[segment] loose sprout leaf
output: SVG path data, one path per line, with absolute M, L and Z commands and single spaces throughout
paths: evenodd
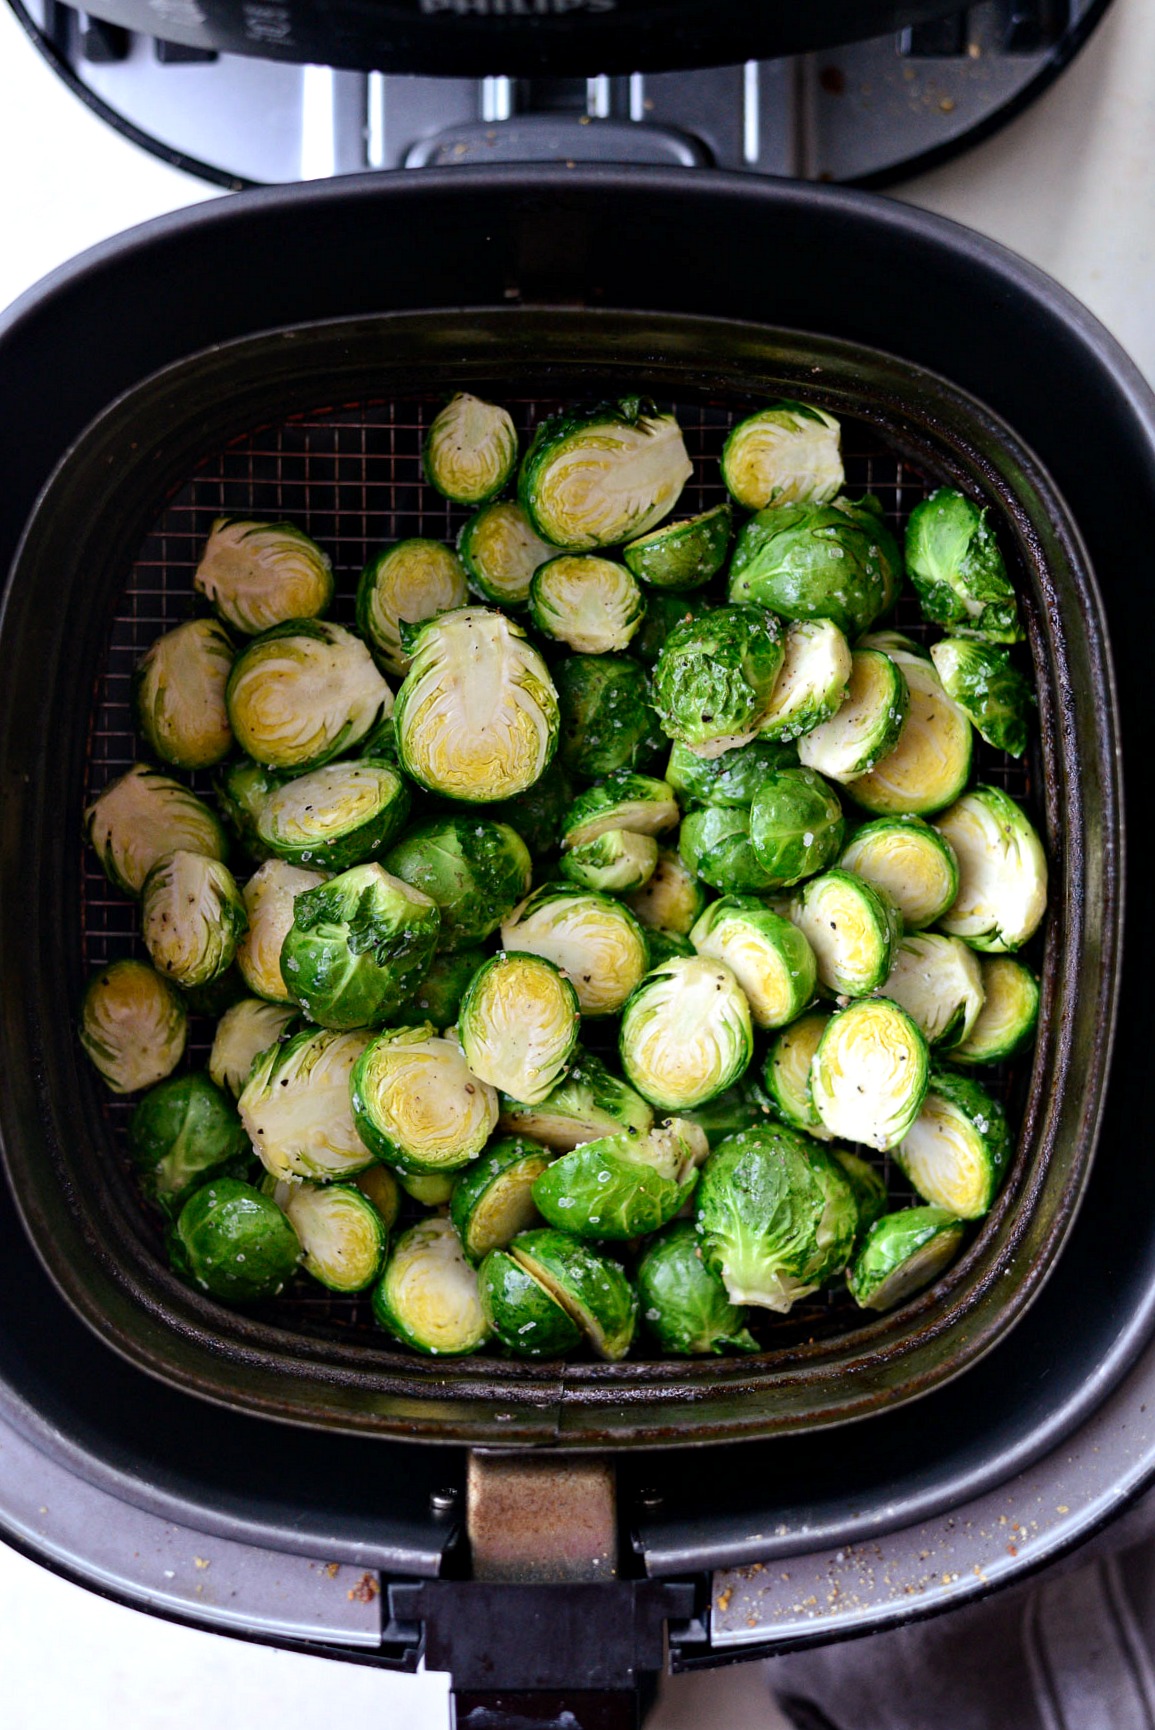
M 553 1149 L 566 1151 L 586 1141 L 621 1132 L 647 1133 L 653 1124 L 653 1112 L 648 1102 L 618 1077 L 611 1073 L 597 1056 L 576 1046 L 567 1075 L 539 1102 L 532 1104 L 502 1095 L 500 1128 L 533 1138 Z
M 758 511 L 739 532 L 730 566 L 729 595 L 730 603 L 751 603 L 766 607 L 786 620 L 828 618 L 851 640 L 867 630 L 897 597 L 901 559 L 897 545 L 868 499 L 857 504 L 841 499 L 829 504 L 788 504 Z
M 317 617 L 326 611 L 334 594 L 332 568 L 328 556 L 298 528 L 288 523 L 266 523 L 248 520 L 219 518 L 214 524 L 194 577 L 194 587 L 203 594 L 227 623 L 245 635 L 256 635 L 284 622 Z
M 984 644 L 948 637 L 931 646 L 931 657 L 947 694 L 963 709 L 986 742 L 998 749 L 1021 758 L 1028 747 L 1031 713 L 1036 701 L 1028 681 L 1010 661 L 1009 651 Z
M 465 572 L 460 559 L 443 543 L 416 536 L 399 542 L 373 557 L 364 568 L 358 586 L 356 602 L 357 626 L 385 672 L 403 677 L 410 664 L 410 656 L 402 644 L 402 625 L 423 622 L 439 614 L 466 605 L 468 594 Z

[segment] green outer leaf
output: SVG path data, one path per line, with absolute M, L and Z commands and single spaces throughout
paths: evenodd
M 750 808 L 749 844 L 774 889 L 790 887 L 830 865 L 838 855 L 846 828 L 841 806 L 833 790 L 814 769 L 786 767 L 772 772 L 763 780 Z
M 784 657 L 779 620 L 759 606 L 730 605 L 676 626 L 665 641 L 653 673 L 653 701 L 664 731 L 671 738 L 712 756 L 754 737 L 765 718 Z
M 282 945 L 281 969 L 285 982 L 312 1020 L 332 1029 L 379 1025 L 410 997 L 427 971 L 436 946 L 440 923 L 437 905 L 375 864 L 365 863 L 295 897 L 293 923 Z
M 738 1081 L 702 1106 L 681 1114 L 685 1120 L 701 1128 L 707 1136 L 711 1149 L 726 1136 L 764 1124 L 774 1113 L 771 1100 L 750 1071 Z
M 539 1222 L 532 1194 L 534 1182 L 547 1168 L 555 1155 L 540 1143 L 512 1135 L 491 1143 L 478 1160 L 463 1171 L 456 1184 L 450 1201 L 450 1218 L 457 1231 L 468 1259 L 478 1263 L 494 1249 L 504 1249 L 516 1234 Z
M 170 1213 L 175 1211 L 190 1191 L 210 1174 L 243 1154 L 252 1157 L 249 1140 L 232 1101 L 201 1071 L 169 1079 L 149 1091 L 138 1103 L 128 1124 L 128 1149 L 147 1193 Z
M 580 1344 L 583 1334 L 578 1324 L 529 1271 L 503 1250 L 493 1250 L 484 1258 L 479 1271 L 479 1286 L 483 1311 L 493 1332 L 504 1345 L 518 1356 L 535 1359 L 559 1356 Z
M 533 1184 L 533 1197 L 538 1210 L 549 1224 L 590 1239 L 626 1241 L 654 1232 L 673 1218 L 692 1192 L 698 1179 L 696 1170 L 681 1184 L 666 1178 L 649 1165 L 627 1158 L 615 1144 L 617 1137 L 588 1143 L 558 1157 Z
M 386 764 L 356 759 L 325 766 L 272 789 L 262 803 L 253 825 L 264 853 L 308 869 L 342 871 L 376 857 L 384 851 L 403 826 L 410 811 L 410 793 L 399 775 Z M 372 807 L 345 825 L 340 824 L 341 788 L 355 781 L 360 792 L 368 787 L 372 796 Z M 297 806 L 292 823 L 293 834 L 288 832 L 289 812 Z
M 910 1208 L 887 1214 L 875 1222 L 847 1272 L 847 1283 L 858 1306 L 880 1310 L 890 1308 L 939 1276 L 960 1245 L 966 1228 L 952 1215 L 937 1207 Z
M 902 562 L 897 545 L 878 515 L 842 500 L 831 504 L 795 504 L 761 510 L 740 529 L 730 567 L 729 596 L 731 603 L 751 603 L 767 607 L 785 619 L 829 618 L 851 640 L 870 628 L 895 597 Z
M 1026 751 L 1029 740 L 1031 710 L 1037 702 L 1029 681 L 1011 662 L 1008 650 L 981 643 L 948 637 L 931 646 L 931 656 L 947 694 L 962 708 L 985 741 L 996 749 L 1021 757 Z
M 472 813 L 468 816 L 436 818 L 412 827 L 382 859 L 385 869 L 434 901 L 440 911 L 439 950 L 454 950 L 476 943 L 491 935 L 530 889 L 533 867 L 528 849 L 515 828 Z
M 941 487 L 914 507 L 906 528 L 906 564 L 926 618 L 953 629 L 956 635 L 973 636 L 993 642 L 1014 643 L 1023 638 L 1015 597 L 986 509 L 978 507 L 954 489 Z
M 252 1186 L 231 1178 L 216 1177 L 195 1190 L 187 1200 L 168 1239 L 170 1258 L 175 1270 L 223 1302 L 240 1305 L 277 1296 L 297 1266 L 302 1251 L 297 1236 L 275 1203 Z
M 664 1351 L 684 1356 L 731 1351 L 757 1351 L 758 1345 L 744 1324 L 746 1311 L 731 1304 L 719 1273 L 705 1265 L 694 1223 L 687 1221 L 673 1224 L 651 1244 L 638 1267 L 637 1278 L 640 1312 L 647 1329 Z
M 519 834 L 534 857 L 539 858 L 550 855 L 560 843 L 562 824 L 571 804 L 572 790 L 568 777 L 556 758 L 532 786 L 517 796 L 484 808 L 484 814 L 496 821 L 505 822 Z
M 618 1361 L 628 1353 L 637 1318 L 637 1295 L 619 1265 L 574 1236 L 554 1229 L 541 1229 L 519 1235 L 510 1246 L 510 1255 L 555 1297 L 587 1337 L 596 1353 L 607 1361 Z
M 636 577 L 658 588 L 673 591 L 693 590 L 707 583 L 721 568 L 725 560 L 733 530 L 733 512 L 727 501 L 691 518 L 667 524 L 625 545 L 622 555 L 627 566 Z
M 854 1195 L 858 1211 L 858 1231 L 855 1242 L 855 1252 L 860 1247 L 871 1227 L 886 1211 L 888 1196 L 886 1183 L 881 1173 L 866 1160 L 848 1150 L 835 1147 L 830 1149 L 831 1155 L 840 1168 Z

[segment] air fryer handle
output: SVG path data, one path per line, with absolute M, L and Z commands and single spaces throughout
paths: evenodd
M 451 1696 L 451 1730 L 639 1730 L 658 1694 L 655 1676 L 640 1678 L 637 1686 L 626 1690 L 577 1690 L 546 1692 L 453 1690 Z

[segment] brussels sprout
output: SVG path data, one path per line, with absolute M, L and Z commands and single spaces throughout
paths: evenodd
M 584 846 L 606 833 L 623 830 L 640 835 L 656 835 L 678 824 L 680 812 L 671 787 L 664 781 L 619 769 L 573 800 L 564 823 L 562 845 L 567 849 Z
M 685 1203 L 698 1181 L 698 1168 L 708 1151 L 706 1132 L 685 1120 L 672 1118 L 644 1135 L 626 1133 L 586 1143 L 554 1160 L 533 1184 L 533 1202 L 549 1224 L 587 1238 L 626 1241 L 649 1233 L 668 1223 Z
M 409 1173 L 398 1171 L 396 1176 L 401 1189 L 421 1206 L 432 1209 L 445 1207 L 449 1203 L 458 1178 L 458 1170 L 430 1173 Z
M 256 1059 L 238 1102 L 241 1119 L 265 1169 L 276 1179 L 300 1177 L 323 1181 L 349 1177 L 373 1163 L 374 1156 L 356 1131 L 350 1097 L 350 1079 L 354 1066 L 373 1036 L 365 1031 L 342 1032 L 305 1030 L 272 1046 Z
M 536 953 L 503 953 L 490 958 L 476 973 L 463 998 L 458 1030 L 470 1069 L 483 1081 L 533 1105 L 544 1100 L 563 1075 L 578 1038 L 578 997 L 574 987 L 554 963 Z
M 613 655 L 572 655 L 561 662 L 556 675 L 561 717 L 559 760 L 572 773 L 593 779 L 617 770 L 644 767 L 667 744 L 648 700 L 648 678 L 640 664 L 628 657 Z
M 439 950 L 453 951 L 489 936 L 527 893 L 532 880 L 532 862 L 527 847 L 514 828 L 476 815 L 432 819 L 411 829 L 385 856 L 384 868 L 434 901 L 440 910 Z
M 784 659 L 759 736 L 766 740 L 792 741 L 829 721 L 843 705 L 852 672 L 852 653 L 844 635 L 832 621 L 824 619 L 794 621 L 787 628 L 784 639 Z
M 982 956 L 980 967 L 984 998 L 983 1005 L 967 1039 L 953 1047 L 950 1054 L 952 1062 L 970 1065 L 997 1063 L 1009 1058 L 1021 1050 L 1033 1036 L 1039 1012 L 1040 992 L 1037 979 L 1027 967 L 1007 956 Z
M 326 1288 L 341 1293 L 355 1293 L 366 1289 L 378 1278 L 385 1256 L 389 1230 L 375 1207 L 358 1186 L 336 1183 L 323 1186 L 303 1184 L 290 1186 L 283 1210 L 303 1249 L 303 1269 Z
M 193 1192 L 183 1206 L 167 1244 L 174 1269 L 223 1302 L 240 1305 L 277 1296 L 294 1271 L 302 1254 L 297 1235 L 274 1201 L 249 1184 L 227 1177 L 216 1177 Z
M 963 709 L 986 743 L 1020 758 L 1027 749 L 1031 711 L 1036 699 L 1027 678 L 1011 663 L 1008 650 L 948 636 L 931 647 L 931 657 L 948 696 Z
M 929 1080 L 929 1053 L 924 1037 L 908 1014 L 888 998 L 863 999 L 833 1015 L 822 1034 L 810 1066 L 811 1097 L 820 1118 L 832 1135 L 885 1151 L 903 1141 L 920 1110 Z
M 520 469 L 518 496 L 536 531 L 552 545 L 574 553 L 638 538 L 659 524 L 674 507 L 693 470 L 675 416 L 657 413 L 653 404 L 635 397 L 618 402 L 571 409 L 541 421 Z
M 753 1033 L 749 1003 L 735 975 L 726 964 L 702 956 L 689 960 L 670 960 L 649 973 L 628 1001 L 621 1021 L 620 1047 L 623 1066 L 630 1082 L 658 1109 L 680 1113 L 702 1105 L 728 1088 L 746 1071 L 753 1053 Z
M 292 923 L 283 941 L 280 970 L 294 997 L 312 1020 L 330 1029 L 379 1025 L 405 1003 L 426 973 L 437 943 L 440 920 L 435 902 L 376 864 L 363 864 L 295 897 Z
M 650 667 L 656 662 L 669 635 L 676 626 L 701 617 L 718 608 L 719 602 L 711 595 L 701 593 L 679 594 L 651 590 L 646 596 L 646 610 L 643 624 L 631 643 L 631 653 Z
M 842 853 L 839 864 L 890 896 L 901 913 L 906 931 L 919 930 L 933 923 L 951 906 L 958 892 L 958 868 L 953 849 L 933 827 L 917 816 L 898 816 L 869 822 L 858 829 Z
M 941 487 L 913 508 L 906 530 L 906 563 L 926 618 L 964 635 L 999 643 L 1014 643 L 1022 639 L 1015 595 L 985 509 L 976 506 L 955 490 Z
M 366 564 L 359 581 L 356 599 L 356 626 L 384 670 L 403 677 L 410 664 L 410 656 L 402 643 L 401 624 L 415 624 L 467 604 L 468 591 L 463 564 L 450 548 L 432 539 L 416 537 L 403 540 L 379 553 Z
M 165 762 L 190 770 L 217 764 L 228 754 L 233 742 L 225 702 L 225 688 L 235 651 L 226 631 L 216 620 L 195 619 L 157 638 L 138 664 L 133 681 L 138 725 L 151 750 Z
M 903 656 L 913 657 L 924 662 L 932 660 L 927 646 L 892 628 L 884 628 L 869 632 L 859 637 L 855 645 L 859 649 L 873 649 L 886 654 L 903 665 Z
M 828 865 L 837 857 L 843 838 L 845 826 L 841 805 L 831 787 L 812 769 L 800 766 L 773 771 L 763 780 L 750 809 L 749 840 L 754 853 L 774 889 L 790 887 Z
M 150 870 L 173 853 L 183 849 L 222 861 L 228 856 L 225 833 L 216 815 L 184 785 L 140 762 L 107 786 L 85 811 L 86 835 L 111 883 L 131 895 L 139 895 Z
M 478 1156 L 498 1122 L 498 1102 L 495 1090 L 473 1073 L 456 1041 L 437 1036 L 429 1024 L 384 1031 L 360 1055 L 351 1074 L 351 1100 L 354 1122 L 365 1145 L 387 1164 L 409 1175 L 456 1170 Z
M 556 748 L 559 725 L 558 697 L 541 656 L 515 622 L 487 608 L 467 607 L 427 622 L 412 640 L 412 664 L 398 695 L 394 720 L 399 758 L 404 771 L 430 791 L 472 803 L 507 799 L 530 788 L 546 767 Z
M 1026 815 L 1004 791 L 991 786 L 979 786 L 952 805 L 934 825 L 954 849 L 959 864 L 960 882 L 958 897 L 940 921 L 942 928 L 980 950 L 999 953 L 1018 950 L 1034 934 L 1046 909 L 1047 865 L 1041 841 Z
M 686 936 L 705 907 L 705 894 L 701 884 L 673 849 L 659 847 L 653 873 L 646 884 L 626 898 L 627 905 L 650 934 L 651 951 L 653 951 L 654 935 L 660 932 L 666 938 Z M 656 965 L 658 957 L 652 955 L 652 964 Z
M 854 1248 L 859 1247 L 873 1224 L 886 1212 L 888 1199 L 887 1186 L 880 1172 L 866 1160 L 844 1149 L 832 1148 L 830 1152 L 854 1194 L 858 1215 L 858 1229 Z
M 958 1252 L 965 1230 L 963 1224 L 944 1209 L 934 1207 L 907 1208 L 881 1217 L 871 1228 L 847 1273 L 847 1284 L 858 1306 L 879 1311 L 890 1309 L 936 1279 Z
M 712 757 L 749 742 L 762 729 L 785 655 L 777 619 L 759 606 L 728 606 L 674 627 L 663 646 L 653 676 L 653 700 L 665 733 L 703 756 Z
M 680 1121 L 695 1124 L 704 1131 L 711 1148 L 724 1138 L 739 1131 L 760 1125 L 775 1115 L 770 1100 L 754 1076 L 748 1071 L 739 1081 L 704 1105 L 684 1114 Z
M 78 1035 L 87 1055 L 113 1093 L 124 1094 L 151 1087 L 174 1071 L 184 1052 L 188 1030 L 187 1014 L 176 990 L 148 964 L 134 959 L 121 959 L 101 968 L 90 978 L 83 1001 Z
M 541 564 L 556 556 L 557 548 L 542 540 L 535 532 L 522 506 L 512 500 L 486 504 L 462 527 L 457 540 L 458 554 L 476 590 L 485 600 L 503 607 L 522 607 L 528 600 L 532 575 Z
M 1011 1150 L 1011 1139 L 1004 1109 L 976 1080 L 935 1066 L 919 1116 L 900 1145 L 893 1152 L 896 1161 L 922 1199 L 934 1206 L 942 1206 L 959 1219 L 976 1220 L 988 1213 Z
M 560 864 L 562 876 L 584 887 L 611 893 L 624 893 L 642 888 L 649 880 L 657 864 L 658 845 L 654 837 L 621 830 L 607 832 L 590 841 L 563 854 Z
M 774 1114 L 789 1126 L 802 1130 L 816 1139 L 829 1141 L 833 1133 L 825 1127 L 814 1105 L 810 1078 L 812 1060 L 830 1017 L 830 1011 L 814 1010 L 785 1027 L 771 1044 L 763 1067 L 763 1076 Z
M 625 1358 L 633 1337 L 637 1313 L 637 1296 L 619 1265 L 583 1241 L 563 1231 L 545 1228 L 523 1233 L 510 1243 L 510 1256 L 543 1287 L 579 1326 L 597 1355 L 610 1362 Z
M 750 837 L 750 810 L 712 806 L 690 811 L 683 820 L 678 837 L 682 861 L 690 873 L 724 893 L 763 893 L 778 886 L 773 876 L 762 865 L 755 854 Z
M 868 772 L 895 748 L 909 709 L 910 698 L 907 681 L 899 665 L 887 655 L 877 650 L 857 648 L 853 652 L 851 677 L 845 700 L 836 713 L 799 740 L 798 751 L 801 762 L 834 780 L 844 783 Z
M 147 876 L 142 891 L 142 936 L 155 967 L 179 985 L 191 988 L 205 984 L 221 975 L 231 964 L 248 921 L 241 893 L 225 864 L 200 854 L 179 850 L 158 863 Z
M 730 896 L 711 903 L 690 932 L 691 942 L 699 955 L 726 962 L 747 996 L 755 1025 L 764 1029 L 778 1028 L 794 1020 L 813 999 L 816 983 L 816 956 L 804 935 L 789 920 L 770 910 L 754 896 Z
M 491 1251 L 504 1249 L 517 1234 L 538 1224 L 540 1217 L 534 1203 L 532 1191 L 535 1180 L 547 1169 L 554 1154 L 540 1143 L 509 1136 L 490 1144 L 479 1160 L 458 1178 L 450 1203 L 450 1216 L 469 1260 L 479 1264 Z
M 560 843 L 562 825 L 571 803 L 572 790 L 568 777 L 556 759 L 533 786 L 517 796 L 490 806 L 486 813 L 490 818 L 508 823 L 521 837 L 535 858 L 551 855 Z
M 868 497 L 855 504 L 843 499 L 831 504 L 792 504 L 761 510 L 740 529 L 730 567 L 729 598 L 732 603 L 754 603 L 790 620 L 828 618 L 850 639 L 862 634 L 892 603 L 897 593 L 901 563 L 898 546 L 883 522 L 877 500 Z
M 240 747 L 255 761 L 269 768 L 301 771 L 322 766 L 336 756 L 351 751 L 393 707 L 393 697 L 364 644 L 347 629 L 324 620 L 295 619 L 276 626 L 255 639 L 236 660 L 229 677 L 226 694 L 230 723 Z
M 949 1046 L 967 1039 L 982 1008 L 983 990 L 978 959 L 962 940 L 932 932 L 910 934 L 897 946 L 891 972 L 879 992 L 904 1007 L 931 1045 Z
M 970 774 L 973 734 L 965 713 L 946 695 L 931 662 L 896 650 L 893 658 L 901 668 L 909 693 L 909 706 L 896 744 L 870 771 L 846 784 L 848 794 L 857 804 L 878 815 L 924 815 L 941 810 L 961 793 Z
M 230 1007 L 218 1021 L 208 1064 L 209 1075 L 216 1086 L 236 1098 L 243 1089 L 255 1058 L 280 1039 L 297 1014 L 296 1006 L 273 1003 L 254 997 L 245 997 Z
M 597 655 L 624 649 L 639 629 L 646 605 L 637 582 L 625 566 L 600 556 L 563 554 L 538 567 L 530 583 L 529 608 L 534 624 L 548 637 L 563 642 L 579 653 Z
M 482 1308 L 491 1329 L 505 1347 L 519 1357 L 538 1358 L 559 1356 L 581 1343 L 582 1330 L 546 1287 L 503 1250 L 490 1251 L 482 1263 L 478 1274 Z
M 531 1104 L 503 1095 L 501 1101 L 500 1128 L 533 1138 L 553 1149 L 568 1151 L 584 1142 L 624 1132 L 645 1135 L 653 1124 L 653 1113 L 648 1103 L 622 1080 L 610 1073 L 596 1056 L 576 1046 L 568 1074 L 539 1103 Z
M 417 1351 L 434 1356 L 456 1356 L 474 1352 L 486 1343 L 491 1331 L 481 1305 L 476 1271 L 465 1258 L 458 1235 L 447 1218 L 432 1218 L 419 1221 L 396 1239 L 381 1279 L 373 1292 L 372 1305 L 376 1322 Z
M 835 996 L 862 996 L 879 988 L 888 978 L 902 933 L 901 915 L 885 893 L 851 873 L 836 868 L 805 883 L 791 912 L 795 923 L 806 936 L 817 958 L 818 983 L 823 991 Z
M 745 1311 L 730 1303 L 721 1275 L 704 1263 L 694 1224 L 687 1221 L 674 1224 L 652 1243 L 637 1270 L 640 1313 L 649 1333 L 663 1350 L 681 1356 L 757 1350 L 758 1344 L 745 1326 Z
M 455 395 L 430 424 L 423 451 L 425 477 L 438 492 L 453 502 L 464 505 L 480 505 L 497 495 L 511 478 L 517 463 L 517 434 L 508 410 L 463 392 Z
M 660 589 L 679 591 L 696 589 L 709 581 L 723 566 L 732 534 L 732 511 L 729 503 L 722 503 L 692 518 L 667 524 L 627 544 L 622 555 L 627 566 L 636 577 Z
M 769 775 L 783 767 L 799 767 L 796 745 L 783 741 L 772 741 L 760 736 L 744 745 L 724 752 L 713 758 L 704 758 L 680 742 L 673 745 L 665 774 L 667 781 L 689 808 L 700 805 L 748 808 L 762 783 Z
M 285 981 L 281 969 L 281 955 L 285 939 L 292 926 L 294 902 L 297 896 L 327 881 L 327 873 L 299 868 L 279 859 L 264 862 L 245 885 L 242 895 L 249 925 L 236 950 L 236 963 L 246 985 L 255 995 L 276 1003 L 296 1005 L 296 1000 Z
M 387 1231 L 391 1230 L 396 1221 L 400 1208 L 400 1189 L 397 1177 L 387 1166 L 375 1164 L 356 1174 L 350 1181 L 371 1201 Z
M 840 450 L 841 425 L 832 415 L 813 406 L 785 400 L 745 418 L 733 427 L 724 445 L 721 461 L 722 476 L 729 493 L 747 510 L 758 511 L 767 506 L 827 502 L 838 493 L 845 479 Z
M 440 952 L 435 955 L 428 971 L 415 989 L 409 1005 L 398 1012 L 398 1019 L 406 1015 L 411 1019 L 417 1019 L 413 1012 L 419 1012 L 419 1019 L 430 1021 L 436 1028 L 449 1028 L 455 1024 L 465 990 L 478 969 L 488 958 L 488 952 L 482 947 L 471 947 L 450 953 Z
M 333 763 L 295 778 L 271 791 L 263 802 L 254 823 L 261 849 L 294 865 L 338 871 L 368 860 L 382 853 L 407 819 L 410 803 L 409 792 L 398 774 L 387 765 L 361 760 Z
M 628 908 L 606 895 L 570 884 L 553 882 L 542 885 L 501 926 L 504 949 L 539 956 L 550 961 L 566 975 L 575 990 L 582 1015 L 593 1017 L 616 1014 L 647 971 L 649 959 L 645 932 Z
M 847 1264 L 857 1228 L 857 1210 L 852 1189 L 840 1169 L 818 1143 L 783 1125 L 768 1124 L 727 1137 L 709 1156 L 699 1182 L 696 1201 L 697 1227 L 705 1263 L 719 1270 L 732 1303 L 749 1303 L 784 1314 Z
M 214 788 L 218 802 L 225 818 L 247 853 L 260 861 L 270 855 L 257 836 L 257 821 L 270 795 L 284 784 L 285 778 L 246 757 L 238 757 L 221 768 L 214 780 Z
M 221 517 L 215 521 L 194 576 L 194 588 L 205 595 L 222 619 L 244 634 L 253 636 L 289 620 L 314 618 L 324 613 L 331 602 L 334 584 L 330 559 L 309 537 L 290 523 L 266 523 Z

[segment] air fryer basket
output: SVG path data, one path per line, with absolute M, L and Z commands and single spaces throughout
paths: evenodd
M 31 789 L 38 908 L 27 933 L 38 985 L 28 1009 L 46 1139 L 39 1150 L 20 1142 L 9 1153 L 24 1218 L 51 1273 L 81 1314 L 132 1361 L 177 1385 L 230 1405 L 303 1423 L 442 1440 L 589 1446 L 745 1437 L 842 1421 L 926 1391 L 964 1368 L 1007 1331 L 1036 1293 L 1067 1233 L 1091 1157 L 1113 1021 L 1118 795 L 1110 668 L 1094 586 L 1076 534 L 1048 478 L 1004 426 L 940 379 L 852 346 L 701 319 L 521 310 L 477 315 L 407 315 L 266 334 L 190 360 L 131 392 L 95 423 L 62 465 L 30 526 L 14 577 L 31 597 L 59 587 L 77 597 L 66 631 L 47 630 L 56 671 L 50 730 L 68 771 Z M 330 548 L 347 579 L 372 549 L 402 533 L 452 534 L 457 516 L 417 487 L 422 422 L 446 390 L 466 383 L 520 405 L 524 417 L 590 388 L 645 389 L 677 405 L 697 471 L 684 503 L 697 510 L 713 501 L 719 441 L 734 410 L 772 394 L 807 395 L 851 419 L 849 484 L 878 492 L 893 519 L 943 480 L 978 487 L 996 504 L 1024 586 L 1039 696 L 1042 746 L 1034 787 L 1020 766 L 989 753 L 978 772 L 1030 801 L 1045 830 L 1053 873 L 1044 957 L 1044 1021 L 1031 1072 L 1005 1081 L 1023 1107 L 1019 1150 L 996 1207 L 960 1263 L 910 1306 L 866 1326 L 846 1302 L 812 1305 L 764 1335 L 762 1356 L 704 1364 L 512 1365 L 490 1357 L 430 1365 L 394 1351 L 367 1329 L 355 1303 L 295 1297 L 250 1316 L 227 1315 L 170 1276 L 120 1165 L 117 1119 L 59 1021 L 58 1003 L 77 1001 L 83 976 L 75 927 L 79 910 L 89 967 L 127 951 L 133 921 L 74 838 L 84 786 L 99 787 L 134 754 L 126 678 L 143 647 L 186 612 L 199 542 L 218 511 L 291 517 Z

